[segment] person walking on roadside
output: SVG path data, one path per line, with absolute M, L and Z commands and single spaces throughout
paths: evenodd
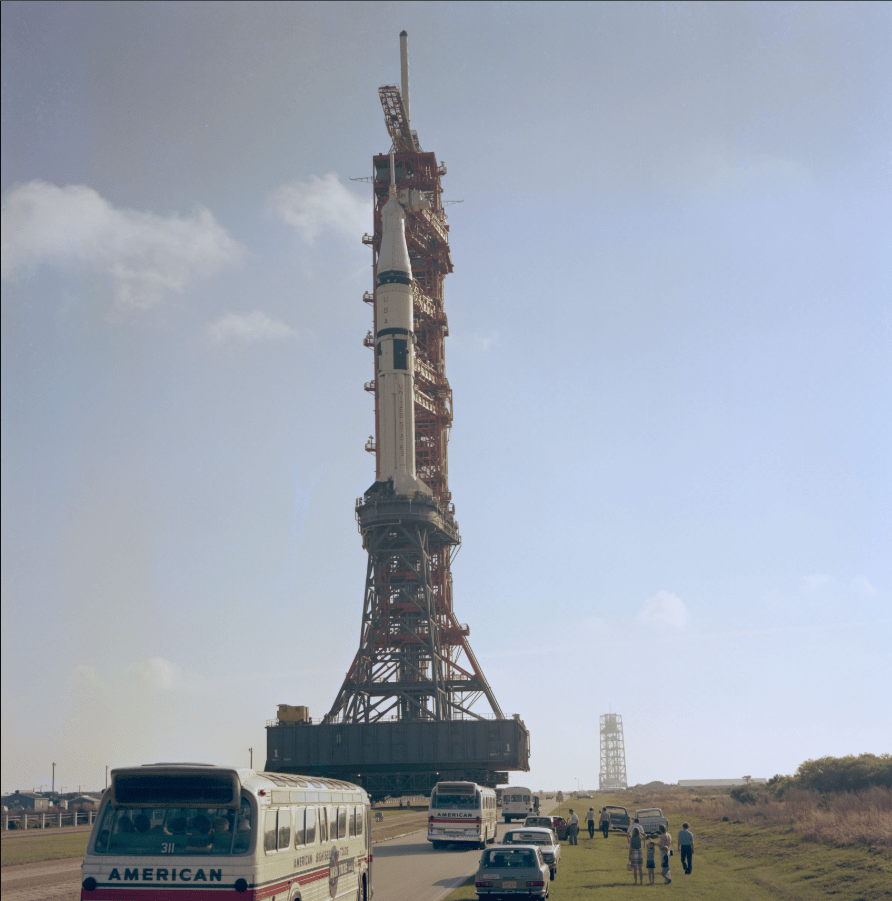
M 590 806 L 589 810 L 586 814 L 586 819 L 590 838 L 593 838 L 595 830 L 595 813 L 593 807 Z
M 629 864 L 633 874 L 633 884 L 638 884 L 639 880 L 641 885 L 643 885 L 643 848 L 645 836 L 637 818 L 629 828 L 627 835 L 629 847 Z
M 579 819 L 571 807 L 570 812 L 568 831 L 569 843 L 571 845 L 578 845 Z
M 681 857 L 681 864 L 686 875 L 692 873 L 692 859 L 694 840 L 693 834 L 689 830 L 689 824 L 685 822 L 682 829 L 677 836 L 678 849 Z
M 672 836 L 662 823 L 659 827 L 660 835 L 658 842 L 659 851 L 661 859 L 661 874 L 664 878 L 666 884 L 671 883 L 670 865 L 671 843 Z
M 605 839 L 608 838 L 608 834 L 610 825 L 610 818 L 605 806 L 601 811 L 599 819 L 599 827 L 601 830 Z

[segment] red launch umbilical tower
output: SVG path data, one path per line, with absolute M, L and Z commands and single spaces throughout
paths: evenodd
M 374 378 L 364 386 L 375 398 L 375 435 L 365 447 L 376 455 L 376 482 L 357 503 L 357 518 L 369 558 L 360 646 L 326 721 L 373 722 L 384 719 L 415 720 L 481 719 L 472 706 L 485 697 L 496 719 L 504 716 L 468 643 L 469 627 L 457 621 L 453 610 L 451 560 L 460 542 L 448 480 L 448 439 L 453 417 L 452 394 L 445 368 L 445 337 L 449 334 L 443 294 L 444 278 L 453 270 L 440 180 L 447 172 L 432 152 L 423 152 L 408 119 L 407 57 L 404 51 L 402 91 L 395 86 L 380 87 L 379 94 L 392 144 L 391 153 L 373 156 L 374 234 L 363 239 L 372 248 L 376 286 L 382 242 L 382 210 L 388 201 L 392 170 L 399 199 L 405 211 L 405 236 L 411 265 L 414 326 L 414 396 L 416 476 L 432 491 L 432 497 L 396 497 L 382 480 L 380 450 L 382 415 L 377 355 Z M 364 294 L 378 321 L 378 291 Z M 370 330 L 364 344 L 375 350 L 377 335 Z

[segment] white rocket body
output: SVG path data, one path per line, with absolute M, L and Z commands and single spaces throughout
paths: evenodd
M 389 199 L 382 211 L 382 237 L 378 260 L 376 292 L 376 348 L 379 412 L 378 456 L 379 466 L 378 482 L 393 480 L 393 490 L 398 495 L 432 494 L 430 488 L 417 478 L 415 467 L 414 374 L 414 349 L 412 275 L 405 235 L 405 212 L 396 195 L 396 190 L 392 183 Z

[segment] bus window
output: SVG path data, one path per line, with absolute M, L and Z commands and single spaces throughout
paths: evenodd
M 356 834 L 355 819 L 355 809 L 351 807 L 346 808 L 347 830 L 348 837 L 352 837 Z
M 338 838 L 341 839 L 345 838 L 347 833 L 347 811 L 345 807 L 339 807 L 337 810 L 338 834 Z
M 243 853 L 249 850 L 252 827 L 252 812 L 250 804 L 247 800 L 243 799 L 238 813 L 233 848 L 233 853 Z
M 305 811 L 301 809 L 294 810 L 295 830 L 295 847 L 302 846 L 305 842 Z
M 320 841 L 324 844 L 329 840 L 328 827 L 328 812 L 326 807 L 319 807 L 319 827 Z
M 291 841 L 291 813 L 290 809 L 280 809 L 278 816 L 278 850 L 289 849 Z
M 363 834 L 363 807 L 354 807 L 354 819 L 355 821 L 354 834 L 358 836 Z
M 306 809 L 306 844 L 310 845 L 315 844 L 316 838 L 316 809 L 311 807 Z
M 277 851 L 277 818 L 278 810 L 267 810 L 265 816 L 264 841 L 264 850 L 268 853 Z

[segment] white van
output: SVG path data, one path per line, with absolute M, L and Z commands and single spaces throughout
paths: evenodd
M 523 820 L 528 816 L 533 814 L 532 791 L 528 788 L 517 786 L 509 786 L 504 789 L 502 795 L 502 811 L 506 824 L 515 818 Z

